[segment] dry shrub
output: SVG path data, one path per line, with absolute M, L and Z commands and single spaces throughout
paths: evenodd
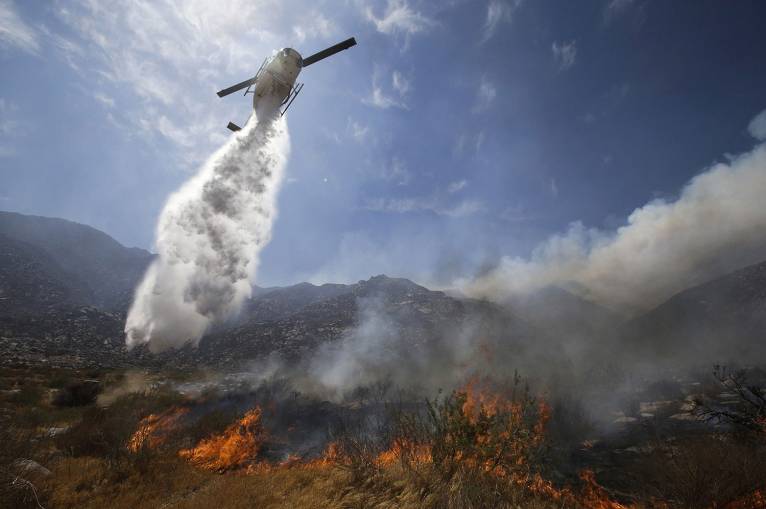
M 548 417 L 545 405 L 535 401 L 516 379 L 509 391 L 495 393 L 488 387 L 479 388 L 470 386 L 463 390 L 454 392 L 440 401 L 429 402 L 425 430 L 426 443 L 430 444 L 430 457 L 434 475 L 425 490 L 437 495 L 437 504 L 446 507 L 501 507 L 534 497 L 526 497 L 519 485 L 540 472 L 547 447 L 544 434 L 544 426 Z M 404 452 L 401 457 L 415 472 L 419 462 L 423 461 L 423 453 L 417 449 L 418 441 L 402 441 Z
M 401 503 L 405 500 L 413 502 L 413 507 L 469 508 L 474 507 L 547 507 L 541 499 L 523 486 L 541 472 L 547 449 L 543 426 L 548 418 L 547 406 L 530 396 L 529 392 L 516 377 L 509 386 L 501 387 L 478 381 L 471 382 L 464 388 L 415 408 L 400 405 L 391 409 L 389 450 L 382 451 L 379 443 L 365 430 L 342 441 L 344 467 L 351 472 L 346 495 L 365 493 L 379 504 L 381 498 Z
M 710 422 L 731 424 L 766 439 L 766 389 L 759 385 L 748 383 L 748 372 L 744 370 L 729 371 L 725 366 L 714 366 L 713 377 L 717 383 L 719 388 L 732 393 L 736 396 L 738 405 L 733 406 L 723 405 L 710 398 L 698 398 L 694 401 L 696 414 Z
M 85 406 L 93 404 L 102 390 L 102 384 L 96 380 L 82 380 L 69 383 L 59 390 L 52 402 L 55 406 L 66 407 L 70 407 Z
M 148 464 L 148 470 L 142 472 L 125 468 L 118 479 L 114 474 L 114 467 L 106 459 L 89 457 L 63 457 L 52 465 L 53 474 L 48 488 L 50 507 L 79 509 L 108 507 L 112 509 L 147 509 L 161 507 L 172 500 L 189 496 L 205 485 L 210 479 L 206 472 L 195 469 L 173 455 L 155 455 Z M 221 496 L 216 507 L 226 507 L 225 497 Z
M 183 439 L 186 442 L 182 445 L 186 448 L 198 443 L 203 439 L 222 432 L 233 422 L 240 416 L 237 408 L 231 408 L 220 410 L 213 410 L 203 415 L 193 422 L 188 425 L 184 431 Z
M 552 410 L 550 420 L 547 427 L 549 441 L 562 449 L 567 450 L 593 436 L 596 428 L 590 414 L 580 400 L 569 398 L 557 398 L 551 405 Z
M 178 394 L 162 390 L 132 394 L 119 397 L 108 408 L 92 407 L 85 410 L 80 421 L 73 425 L 70 429 L 56 437 L 56 446 L 67 455 L 74 457 L 88 456 L 102 458 L 107 461 L 111 473 L 118 480 L 128 476 L 132 470 L 147 471 L 148 465 L 156 451 L 148 447 L 141 447 L 131 451 L 127 446 L 141 419 L 150 414 L 158 412 L 180 402 L 181 398 Z
M 351 485 L 363 484 L 376 477 L 379 472 L 378 456 L 387 448 L 394 435 L 393 421 L 383 411 L 383 416 L 376 412 L 366 412 L 360 415 L 351 412 L 345 413 L 341 412 L 333 429 L 329 430 L 330 442 L 324 453 L 323 459 L 348 472 Z M 394 405 L 390 405 L 387 412 L 393 414 Z M 401 402 L 395 407 L 400 410 Z
M 28 381 L 19 387 L 17 392 L 12 393 L 8 398 L 8 401 L 15 406 L 24 406 L 28 407 L 33 406 L 37 406 L 41 403 L 44 392 L 43 388 L 36 384 Z
M 333 458 L 335 465 L 347 471 L 350 476 L 351 485 L 363 484 L 376 477 L 379 472 L 380 466 L 377 459 L 383 450 L 379 437 L 361 433 L 359 434 L 346 434 L 337 441 L 338 452 Z
M 766 476 L 766 447 L 750 441 L 743 441 L 732 435 L 705 435 L 655 443 L 654 452 L 639 465 L 639 477 L 648 492 L 656 498 L 667 501 L 670 506 L 682 508 L 722 508 L 735 501 L 743 498 L 764 487 Z
M 45 502 L 45 493 L 40 489 L 42 478 L 40 474 L 33 471 L 26 471 L 17 464 L 17 460 L 30 459 L 33 455 L 33 435 L 31 431 L 10 427 L 0 427 L 0 507 L 36 507 Z

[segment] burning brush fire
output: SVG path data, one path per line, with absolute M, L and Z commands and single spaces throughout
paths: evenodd
M 552 411 L 544 401 L 538 401 L 516 387 L 510 391 L 494 390 L 489 383 L 473 380 L 443 400 L 428 403 L 427 414 L 419 419 L 406 420 L 396 430 L 387 449 L 376 452 L 370 447 L 363 453 L 372 455 L 367 462 L 376 471 L 396 470 L 400 465 L 406 471 L 430 472 L 437 480 L 461 472 L 477 472 L 493 481 L 520 489 L 536 497 L 557 501 L 564 506 L 581 507 L 592 509 L 626 509 L 624 505 L 611 500 L 607 492 L 596 483 L 593 471 L 581 472 L 582 487 L 578 490 L 570 488 L 558 488 L 544 478 L 538 468 L 546 446 L 546 426 Z M 267 429 L 263 408 L 256 406 L 220 433 L 211 434 L 192 447 L 180 449 L 177 454 L 194 466 L 215 472 L 240 471 L 258 473 L 287 468 L 324 469 L 340 466 L 351 469 L 356 453 L 343 440 L 327 442 L 323 453 L 313 458 L 291 453 L 282 461 L 268 461 L 266 450 L 274 443 L 284 444 L 278 429 Z M 165 444 L 169 435 L 183 425 L 190 412 L 188 408 L 175 408 L 144 418 L 126 446 L 135 453 L 144 447 L 153 449 Z M 266 412 L 274 412 L 273 403 Z
M 167 411 L 160 414 L 151 414 L 145 418 L 139 423 L 139 427 L 131 437 L 127 445 L 128 450 L 134 453 L 138 452 L 143 448 L 155 449 L 165 443 L 171 433 L 176 430 L 179 425 L 179 421 L 189 412 L 189 408 L 175 407 Z
M 249 411 L 239 420 L 230 426 L 221 434 L 203 440 L 195 447 L 179 451 L 180 456 L 196 466 L 215 471 L 223 471 L 239 469 L 254 464 L 265 438 L 265 432 L 261 423 L 262 411 L 257 407 Z

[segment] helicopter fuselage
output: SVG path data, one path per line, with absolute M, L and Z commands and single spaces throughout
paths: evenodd
M 304 58 L 295 50 L 291 48 L 283 48 L 270 57 L 265 59 L 255 76 L 217 92 L 218 97 L 224 97 L 246 88 L 245 95 L 253 93 L 253 108 L 257 116 L 262 114 L 266 118 L 278 112 L 280 116 L 285 114 L 303 87 L 303 83 L 296 83 L 297 78 L 303 68 L 313 64 L 357 44 L 355 38 L 353 37 Z M 236 133 L 242 128 L 230 121 L 227 128 Z
M 253 93 L 253 108 L 257 110 L 262 100 L 269 98 L 269 103 L 273 100 L 278 100 L 278 104 L 282 104 L 291 94 L 297 78 L 302 68 L 302 57 L 297 51 L 291 48 L 285 48 L 280 50 L 265 63 L 257 77 Z

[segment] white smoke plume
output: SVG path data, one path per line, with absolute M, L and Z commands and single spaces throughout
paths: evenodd
M 498 369 L 506 375 L 512 360 L 518 362 L 522 349 L 515 343 L 512 355 L 508 354 L 509 337 L 492 335 L 490 322 L 475 312 L 469 312 L 459 320 L 439 324 L 436 329 L 429 332 L 419 331 L 407 327 L 396 309 L 399 305 L 389 306 L 383 294 L 356 298 L 357 323 L 346 331 L 336 340 L 323 343 L 292 371 L 283 364 L 275 371 L 277 375 L 289 378 L 296 389 L 332 401 L 341 401 L 359 388 L 391 383 L 415 392 L 431 395 L 437 394 L 439 390 L 455 388 L 476 373 L 491 374 Z M 263 370 L 274 364 L 267 364 L 257 367 Z M 503 332 L 508 333 L 509 329 L 503 326 Z M 513 339 L 520 339 L 511 332 Z
M 675 201 L 655 200 L 631 212 L 625 225 L 613 232 L 585 228 L 581 223 L 573 223 L 566 233 L 554 235 L 535 249 L 529 259 L 504 257 L 494 269 L 474 280 L 460 283 L 466 294 L 502 301 L 552 285 L 571 285 L 574 290 L 607 307 L 629 313 L 638 312 L 659 304 L 679 291 L 745 265 L 763 261 L 766 256 L 766 145 L 762 144 L 726 163 L 716 164 L 690 180 Z
M 198 173 L 169 198 L 161 214 L 156 231 L 156 245 L 158 257 L 148 270 L 137 289 L 125 324 L 126 342 L 129 348 L 146 343 L 155 352 L 182 346 L 188 342 L 196 345 L 209 326 L 236 313 L 245 299 L 251 295 L 251 284 L 257 271 L 260 251 L 270 240 L 272 224 L 277 213 L 275 200 L 289 153 L 289 137 L 284 119 L 275 115 L 273 105 L 253 115 L 244 128 L 237 133 L 204 164 Z

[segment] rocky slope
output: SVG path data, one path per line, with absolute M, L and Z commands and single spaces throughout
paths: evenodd
M 20 315 L 45 313 L 52 309 L 58 309 L 87 304 L 93 300 L 93 295 L 89 288 L 76 276 L 66 271 L 44 250 L 34 245 L 0 234 L 0 315 Z
M 196 354 L 206 358 L 221 357 L 230 361 L 239 356 L 253 357 L 274 351 L 289 359 L 301 358 L 324 343 L 334 341 L 372 323 L 383 323 L 386 330 L 374 331 L 381 334 L 395 334 L 415 350 L 453 336 L 469 322 L 487 338 L 511 337 L 526 342 L 534 335 L 530 326 L 506 311 L 489 303 L 453 298 L 442 292 L 429 290 L 408 280 L 380 275 L 352 285 L 330 285 L 314 286 L 307 283 L 277 290 L 254 297 L 236 325 L 212 333 L 201 341 Z
M 37 279 L 46 281 L 49 288 L 69 289 L 78 302 L 107 309 L 119 309 L 127 306 L 132 296 L 133 289 L 153 257 L 152 253 L 136 248 L 126 248 L 106 234 L 91 227 L 62 219 L 23 215 L 9 212 L 0 212 L 0 234 L 5 240 L 0 248 L 6 254 L 0 269 L 6 274 L 21 270 L 34 270 Z M 23 298 L 24 290 L 17 285 L 4 286 L 6 301 Z M 20 249 L 27 251 L 27 258 L 19 258 Z M 33 269 L 25 265 L 26 260 L 37 265 Z
M 431 347 L 433 353 L 462 344 L 504 346 L 517 364 L 535 360 L 548 369 L 566 369 L 566 361 L 575 364 L 624 355 L 632 361 L 637 353 L 651 359 L 664 358 L 676 364 L 680 358 L 725 362 L 727 357 L 766 358 L 766 262 L 751 266 L 705 284 L 685 290 L 648 313 L 627 322 L 607 310 L 558 288 L 549 288 L 503 307 L 430 290 L 405 279 L 378 276 L 351 285 L 327 284 L 319 286 L 306 283 L 280 288 L 256 288 L 239 316 L 211 331 L 198 346 L 154 357 L 142 349 L 126 352 L 122 329 L 133 290 L 153 256 L 144 250 L 125 248 L 103 232 L 68 221 L 0 212 L 0 362 L 4 364 L 43 362 L 56 365 L 172 365 L 181 366 L 234 364 L 278 352 L 285 360 L 305 357 L 322 345 L 360 334 L 396 337 L 398 344 L 415 351 Z
M 171 364 L 180 366 L 233 364 L 277 352 L 285 359 L 297 359 L 305 356 L 323 344 L 344 338 L 374 320 L 385 323 L 389 333 L 396 334 L 404 345 L 420 348 L 456 334 L 469 323 L 485 337 L 515 336 L 520 339 L 534 336 L 528 325 L 492 304 L 453 298 L 441 292 L 431 291 L 408 280 L 378 276 L 351 285 L 329 284 L 318 286 L 307 283 L 281 288 L 256 288 L 238 317 L 214 328 L 197 347 L 153 357 L 141 348 L 130 353 L 125 349 L 122 328 L 132 292 L 152 257 L 149 252 L 124 247 L 107 235 L 92 228 L 68 221 L 2 212 L 0 216 L 0 353 L 3 364 L 85 365 L 90 366 Z

